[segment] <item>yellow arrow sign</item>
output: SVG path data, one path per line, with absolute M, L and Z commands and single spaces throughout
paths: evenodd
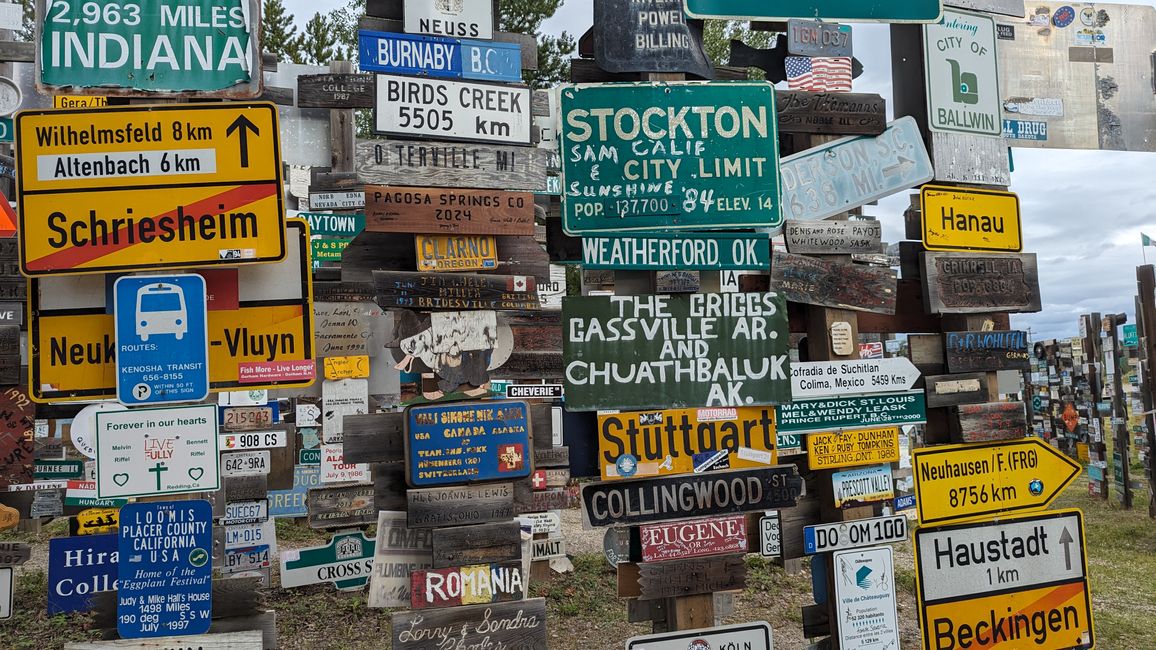
M 1037 437 L 974 445 L 953 445 L 929 447 L 913 451 L 913 465 L 918 512 L 921 525 L 972 520 L 1000 513 L 1027 512 L 1046 508 L 1081 471 L 1080 466 Z

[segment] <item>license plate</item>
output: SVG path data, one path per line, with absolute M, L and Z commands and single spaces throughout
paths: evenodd
M 230 502 L 226 504 L 226 514 L 221 520 L 221 525 L 229 525 L 261 522 L 268 518 L 268 500 L 260 500 Z
M 267 450 L 231 453 L 222 454 L 221 468 L 223 476 L 231 477 L 269 474 L 270 452 Z
M 269 567 L 270 548 L 267 544 L 225 551 L 220 569 L 224 573 L 231 573 L 241 571 L 246 571 Z
M 272 541 L 268 536 L 272 528 L 269 521 L 259 523 L 234 525 L 225 526 L 225 550 L 232 550 L 264 544 L 271 545 Z
M 223 418 L 223 427 L 227 430 L 237 431 L 244 430 L 251 430 L 268 427 L 273 424 L 273 408 L 268 406 L 243 406 L 241 407 L 228 407 L 224 409 Z
M 223 452 L 267 448 L 280 448 L 286 446 L 286 431 L 256 431 L 255 432 L 233 433 L 220 435 L 220 448 Z

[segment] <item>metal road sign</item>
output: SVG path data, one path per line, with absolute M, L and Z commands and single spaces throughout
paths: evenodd
M 892 549 L 885 546 L 865 549 L 836 552 L 833 557 L 834 608 L 836 613 L 832 622 L 832 636 L 838 635 L 841 648 L 900 648 Z
M 639 233 L 631 235 L 601 236 L 583 237 L 582 243 L 583 269 L 673 270 L 768 270 L 771 264 L 769 239 L 766 235 L 747 233 Z
M 894 486 L 892 470 L 889 464 L 837 472 L 831 475 L 832 488 L 835 509 L 862 505 L 894 498 Z
M 309 225 L 311 236 L 328 235 L 353 238 L 365 229 L 366 223 L 366 218 L 364 214 L 336 214 L 305 212 L 299 212 L 296 216 L 306 220 Z
M 946 9 L 940 23 L 924 26 L 924 57 L 929 118 L 929 126 L 932 130 L 979 135 L 1001 136 L 1003 130 L 999 70 L 996 53 L 996 31 L 994 17 Z
M 494 18 L 492 9 L 493 5 L 485 0 L 467 0 L 455 2 L 430 2 L 426 0 L 404 0 L 404 29 L 407 33 L 430 34 L 446 36 L 488 39 L 493 39 Z
M 1001 513 L 1035 511 L 1048 507 L 1081 472 L 1082 467 L 1037 437 L 1018 440 L 981 444 L 937 446 L 913 450 L 914 484 L 920 522 L 925 525 L 972 520 Z
M 377 540 L 366 537 L 362 530 L 351 533 L 336 534 L 323 546 L 299 549 L 288 549 L 280 553 L 282 587 L 287 588 L 330 582 L 340 590 L 355 590 L 367 585 L 371 573 Z
M 821 399 L 799 400 L 777 406 L 777 425 L 779 433 L 810 433 L 852 428 L 926 423 L 926 394 L 921 390 L 897 393 L 859 396 L 840 396 Z
M 97 494 L 99 498 L 149 496 L 219 490 L 218 459 L 217 414 L 215 405 L 189 406 L 100 412 L 96 414 L 97 474 Z
M 911 389 L 920 376 L 918 369 L 905 357 L 819 362 L 803 362 L 792 364 L 792 395 L 794 399 L 799 399 L 840 395 L 882 393 Z
M 896 515 L 869 519 L 805 526 L 803 531 L 804 551 L 807 555 L 905 541 L 908 536 L 907 517 L 903 515 Z
M 894 426 L 843 430 L 808 434 L 808 467 L 813 470 L 896 462 L 900 460 L 899 428 Z
M 779 21 L 795 18 L 819 19 L 829 22 L 841 21 L 852 22 L 936 22 L 941 16 L 941 0 L 905 0 L 886 2 L 863 2 L 859 0 L 685 0 L 687 14 L 693 18 L 711 18 L 735 20 L 768 21 Z
M 47 610 L 50 615 L 65 613 L 90 611 L 93 593 L 113 590 L 117 580 L 118 566 L 117 556 L 118 542 L 117 534 L 63 537 L 49 540 L 48 564 L 48 587 Z
M 763 83 L 731 82 L 723 83 L 653 83 L 568 86 L 561 91 L 561 122 L 564 228 L 570 234 L 654 230 L 717 229 L 743 227 L 780 227 L 783 219 L 779 194 L 777 118 L 773 86 Z
M 876 136 L 851 136 L 783 158 L 780 168 L 782 183 L 782 209 L 785 218 L 793 220 L 820 220 L 933 180 L 934 171 L 918 125 L 913 117 L 908 116 L 892 121 L 882 135 Z
M 17 200 L 20 211 L 21 269 L 30 276 L 187 267 L 228 266 L 282 260 L 286 254 L 277 108 L 271 103 L 230 103 L 23 111 L 16 118 L 18 164 Z
M 206 282 L 202 276 L 193 273 L 167 276 L 122 276 L 114 282 L 114 316 L 116 323 L 117 399 L 124 405 L 156 404 L 201 401 L 209 394 L 206 294 Z
M 997 521 L 919 528 L 914 534 L 917 603 L 919 608 L 924 649 L 975 647 L 1027 647 L 1055 650 L 1093 647 L 1095 642 L 1090 591 L 1087 579 L 1087 560 L 1083 516 L 1080 510 L 1072 509 L 1001 518 Z
M 361 30 L 358 34 L 359 44 L 359 66 L 362 71 L 447 78 L 460 78 L 501 82 L 522 82 L 521 45 L 513 43 L 473 41 L 431 36 Z
M 1018 196 L 1012 192 L 1007 192 L 933 185 L 924 185 L 921 189 L 921 207 L 922 237 L 925 247 L 930 250 L 947 251 L 987 250 L 1005 252 L 1020 252 L 1022 248 L 1021 222 Z
M 376 106 L 374 110 L 374 133 L 398 136 L 432 137 L 442 139 L 529 145 L 531 141 L 531 93 L 529 87 L 379 74 L 376 78 Z
M 707 648 L 743 648 L 747 650 L 773 650 L 772 629 L 767 622 L 758 622 L 699 629 L 638 636 L 627 640 L 626 645 L 627 650 L 685 650 L 698 647 Z
M 311 385 L 315 378 L 314 364 L 312 286 L 307 254 L 308 238 L 304 221 L 288 220 L 286 237 L 290 243 L 285 261 L 273 264 L 242 267 L 238 270 L 201 271 L 212 299 L 208 303 L 209 373 L 212 391 L 244 390 Z M 87 275 L 30 279 L 30 396 L 37 401 L 60 401 L 116 397 L 115 321 L 105 299 L 110 293 L 111 276 Z
M 814 57 L 825 57 L 852 56 L 852 26 L 808 20 L 788 19 L 787 31 L 788 51 L 791 55 Z

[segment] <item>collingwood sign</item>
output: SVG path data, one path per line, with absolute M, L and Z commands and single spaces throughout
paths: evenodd
M 573 411 L 719 406 L 732 407 L 783 403 L 791 399 L 791 373 L 788 351 L 788 319 L 783 296 L 770 292 L 673 296 L 571 297 L 563 301 L 566 408 Z

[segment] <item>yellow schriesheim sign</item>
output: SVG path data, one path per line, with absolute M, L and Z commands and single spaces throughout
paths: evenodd
M 923 243 L 927 249 L 938 251 L 963 251 L 978 250 L 1008 252 L 1020 252 L 1022 248 L 1021 218 L 1018 197 L 1015 193 L 1009 192 L 931 185 L 921 187 L 921 211 Z
M 17 186 L 22 271 L 29 276 L 107 272 L 175 267 L 235 266 L 248 263 L 279 261 L 286 255 L 277 110 L 271 103 L 231 103 L 22 111 L 16 116 Z

